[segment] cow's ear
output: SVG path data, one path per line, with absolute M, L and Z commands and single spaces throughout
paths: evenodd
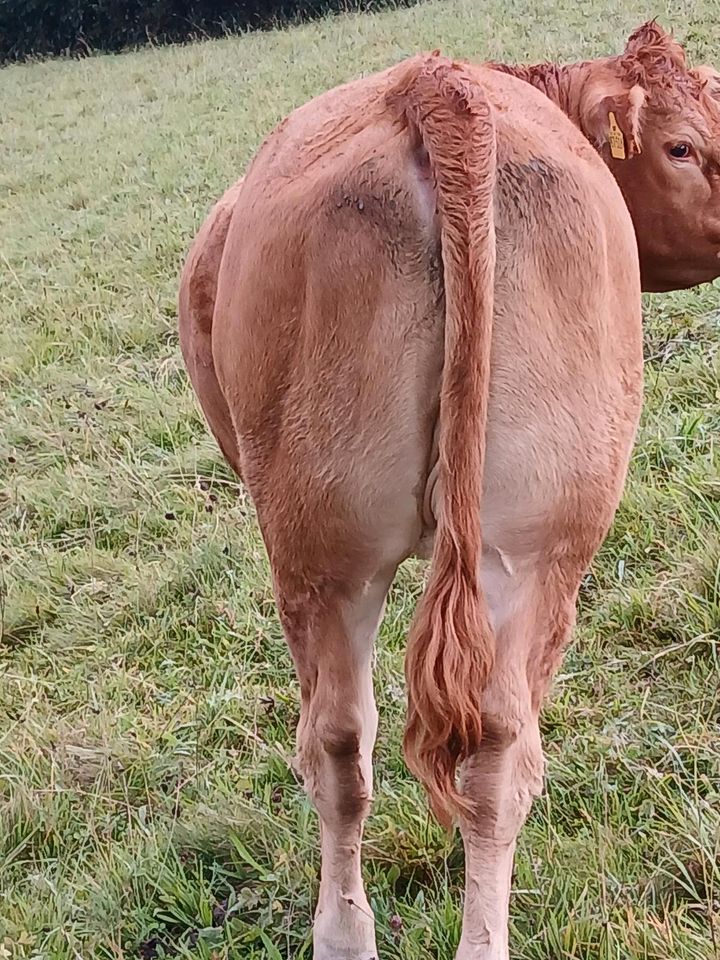
M 714 99 L 720 100 L 720 72 L 709 66 L 703 65 L 689 72 L 701 82 L 703 90 L 706 94 Z
M 647 95 L 643 87 L 637 84 L 629 88 L 624 88 L 613 90 L 604 84 L 596 89 L 587 92 L 581 110 L 581 123 L 584 134 L 601 150 L 616 159 L 623 160 L 641 152 L 641 134 L 643 111 Z

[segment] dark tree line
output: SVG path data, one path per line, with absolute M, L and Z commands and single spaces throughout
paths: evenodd
M 266 28 L 285 21 L 310 19 L 336 10 L 364 10 L 383 6 L 388 0 L 242 0 L 235 2 L 204 0 L 0 0 L 0 61 L 21 59 L 34 55 L 83 55 L 95 51 L 115 51 L 148 43 L 161 44 L 222 35 L 242 29 Z

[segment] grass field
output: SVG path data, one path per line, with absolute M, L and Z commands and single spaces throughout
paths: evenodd
M 240 174 L 263 136 L 289 109 L 338 81 L 436 45 L 456 55 L 524 60 L 589 56 L 615 51 L 628 30 L 655 13 L 677 29 L 695 60 L 720 61 L 720 30 L 716 0 L 622 4 L 620 0 L 446 1 L 371 17 L 333 19 L 295 30 L 91 60 L 16 66 L 0 71 L 0 388 L 3 402 L 0 432 L 0 958 L 305 958 L 318 861 L 316 820 L 288 765 L 298 705 L 293 673 L 274 611 L 266 561 L 249 503 L 210 440 L 183 371 L 177 342 L 175 294 L 181 258 L 213 199 Z M 549 784 L 521 838 L 512 906 L 514 960 L 718 960 L 720 951 L 720 285 L 646 301 L 647 404 L 628 487 L 615 527 L 583 587 L 578 632 L 544 715 Z M 405 565 L 394 588 L 379 647 L 378 678 L 381 728 L 377 752 L 377 800 L 366 843 L 368 893 L 377 910 L 381 958 L 450 960 L 458 936 L 461 849 L 430 821 L 420 790 L 400 762 L 403 639 L 424 571 L 418 563 Z

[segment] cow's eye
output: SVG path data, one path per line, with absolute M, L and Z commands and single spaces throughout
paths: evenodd
M 682 160 L 690 157 L 691 153 L 691 148 L 689 144 L 683 142 L 672 145 L 669 149 L 670 156 L 676 159 Z

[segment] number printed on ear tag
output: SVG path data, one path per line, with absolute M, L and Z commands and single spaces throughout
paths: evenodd
M 614 113 L 610 112 L 608 116 L 609 122 L 609 140 L 612 158 L 626 160 L 625 142 L 623 133 L 618 124 Z

